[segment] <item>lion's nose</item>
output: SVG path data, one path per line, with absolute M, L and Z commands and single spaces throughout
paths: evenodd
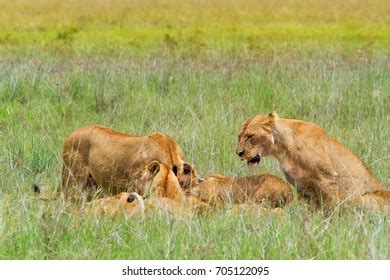
M 244 151 L 237 151 L 237 155 L 241 157 L 244 153 Z

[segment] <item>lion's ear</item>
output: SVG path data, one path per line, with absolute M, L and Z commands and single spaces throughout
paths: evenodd
M 278 119 L 278 115 L 277 114 L 275 111 L 273 111 L 267 116 L 274 118 L 275 120 Z
M 160 163 L 157 161 L 153 161 L 151 162 L 147 165 L 147 169 L 152 176 L 156 175 L 159 172 L 160 168 Z
M 273 111 L 265 118 L 262 124 L 263 128 L 267 130 L 268 131 L 272 131 L 275 125 L 275 121 L 278 119 L 278 115 Z
M 189 174 L 191 173 L 193 168 L 190 164 L 186 163 L 184 163 L 183 166 L 183 170 L 184 174 Z

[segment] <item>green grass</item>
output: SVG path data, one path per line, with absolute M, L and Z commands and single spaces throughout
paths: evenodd
M 339 1 L 315 0 L 291 0 L 287 1 L 275 0 L 250 1 L 246 0 L 235 1 L 231 0 L 157 0 L 116 1 L 102 0 L 62 1 L 58 0 L 12 1 L 0 0 L 0 52 L 44 49 L 44 51 L 66 51 L 86 53 L 101 53 L 108 54 L 130 49 L 134 52 L 143 54 L 163 48 L 186 51 L 206 52 L 211 49 L 220 51 L 228 49 L 240 52 L 254 50 L 260 51 L 294 47 L 312 49 L 318 47 L 352 49 L 369 47 L 375 51 L 389 52 L 390 40 L 390 5 L 388 1 L 376 0 L 369 1 L 359 0 Z
M 246 2 L 243 8 L 237 9 L 238 1 L 219 2 L 191 1 L 181 4 L 175 1 L 112 4 L 107 11 L 107 0 L 99 6 L 87 1 L 53 6 L 42 0 L 31 6 L 29 1 L 0 2 L 0 259 L 300 259 L 390 259 L 390 225 L 387 213 L 343 209 L 330 217 L 297 202 L 287 208 L 285 219 L 234 214 L 227 209 L 189 219 L 156 214 L 141 218 L 112 220 L 106 217 L 96 218 L 76 211 L 61 201 L 44 202 L 36 200 L 30 186 L 36 180 L 44 191 L 53 192 L 60 184 L 61 150 L 64 139 L 79 126 L 95 123 L 104 124 L 117 130 L 140 134 L 162 131 L 173 136 L 184 150 L 186 160 L 194 163 L 202 176 L 217 173 L 233 176 L 266 173 L 282 176 L 275 159 L 264 159 L 259 169 L 248 169 L 234 153 L 236 137 L 243 121 L 254 114 L 263 114 L 276 110 L 281 117 L 302 119 L 315 122 L 357 154 L 383 183 L 390 185 L 390 123 L 390 103 L 389 8 L 385 1 L 370 2 L 357 0 L 343 4 L 324 1 L 287 1 L 281 10 L 278 1 Z
M 35 201 L 30 201 L 26 207 L 34 210 L 22 214 L 20 210 L 13 209 L 22 215 L 17 217 L 10 214 L 3 239 L 1 253 L 3 257 L 14 259 L 24 258 L 43 259 L 208 259 L 347 259 L 363 258 L 384 259 L 389 257 L 388 240 L 389 230 L 387 218 L 382 215 L 363 213 L 345 213 L 328 221 L 320 213 L 312 213 L 302 206 L 297 206 L 287 209 L 287 217 L 284 219 L 276 217 L 256 217 L 241 215 L 232 215 L 227 211 L 191 218 L 177 218 L 156 214 L 143 219 L 113 220 L 103 218 L 97 219 L 65 212 L 59 204 L 56 209 L 40 205 Z M 18 223 L 17 227 L 7 228 L 11 224 Z M 20 220 L 26 221 L 19 224 Z

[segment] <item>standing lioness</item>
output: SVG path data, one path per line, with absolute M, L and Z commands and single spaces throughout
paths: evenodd
M 278 118 L 277 113 L 273 112 L 265 116 L 258 115 L 247 120 L 239 134 L 236 153 L 242 158 L 246 160 L 249 165 L 257 165 L 263 156 L 272 156 L 278 160 L 287 180 L 298 187 L 299 193 L 326 208 L 330 208 L 342 202 L 350 199 L 355 201 L 363 198 L 363 202 L 368 201 L 370 196 L 374 196 L 372 201 L 382 201 L 374 198 L 380 190 L 386 192 L 386 187 L 378 181 L 364 165 L 361 160 L 357 157 L 347 148 L 326 134 L 323 129 L 312 123 L 299 120 Z
M 88 199 L 95 194 L 97 187 L 105 194 L 117 194 L 121 192 L 134 191 L 143 194 L 143 189 L 137 189 L 137 182 L 145 165 L 154 160 L 156 160 L 170 167 L 176 176 L 180 176 L 183 172 L 183 152 L 177 143 L 169 136 L 165 134 L 157 132 L 146 136 L 138 136 L 117 132 L 109 128 L 102 126 L 94 125 L 78 129 L 69 136 L 64 143 L 63 152 L 62 187 L 66 198 L 76 199 L 83 195 Z

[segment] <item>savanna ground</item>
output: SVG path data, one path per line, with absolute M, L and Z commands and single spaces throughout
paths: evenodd
M 187 160 L 194 163 L 202 176 L 213 173 L 237 176 L 269 172 L 282 176 L 274 159 L 263 159 L 260 168 L 249 170 L 234 153 L 235 143 L 241 124 L 247 117 L 276 110 L 281 117 L 309 120 L 317 123 L 357 154 L 381 181 L 388 185 L 390 181 L 389 155 L 390 123 L 390 1 L 339 1 L 268 0 L 258 1 L 91 1 L 6 1 L 0 0 L 0 259 L 390 259 L 390 225 L 388 213 L 375 213 L 358 209 L 339 209 L 329 216 L 297 201 L 287 208 L 285 218 L 234 214 L 227 209 L 193 218 L 172 217 L 158 213 L 143 218 L 120 219 L 97 218 L 73 210 L 61 200 L 46 202 L 35 199 L 31 186 L 36 179 L 44 192 L 53 192 L 60 184 L 61 152 L 63 141 L 70 132 L 81 126 L 95 123 L 107 125 L 117 130 L 140 134 L 162 131 L 173 136 L 183 148 Z

